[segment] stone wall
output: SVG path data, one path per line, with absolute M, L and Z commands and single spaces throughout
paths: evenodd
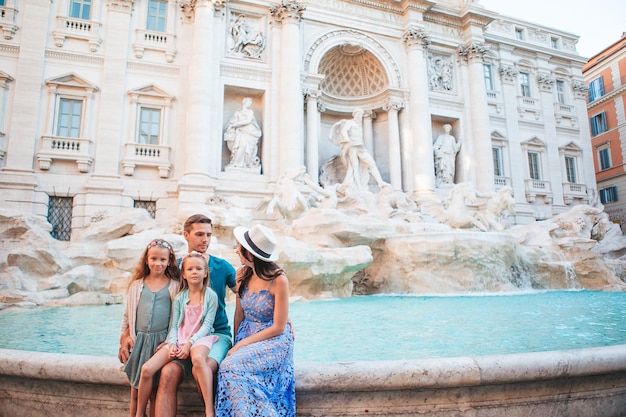
M 365 415 L 447 417 L 459 416 L 488 417 L 515 417 L 555 415 L 573 417 L 623 417 L 626 406 L 626 345 L 577 350 L 423 360 L 328 363 L 296 363 L 297 416 L 361 416 Z M 122 417 L 128 415 L 129 391 L 127 381 L 116 358 L 0 350 L 0 417 L 48 417 L 53 414 L 68 417 Z M 200 397 L 191 381 L 186 381 L 179 392 L 177 416 L 198 417 L 204 414 Z

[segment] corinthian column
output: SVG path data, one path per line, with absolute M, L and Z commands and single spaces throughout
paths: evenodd
M 407 51 L 408 75 L 408 83 L 410 91 L 408 107 L 410 130 L 410 134 L 407 139 L 405 147 L 405 153 L 411 156 L 410 160 L 412 174 L 410 183 L 406 185 L 407 191 L 422 192 L 431 192 L 435 190 L 432 133 L 432 128 L 430 114 L 428 78 L 427 73 L 427 63 L 425 57 L 426 49 L 430 42 L 426 33 L 420 28 L 410 28 L 403 36 Z
M 306 93 L 305 98 L 307 105 L 307 171 L 312 181 L 317 183 L 318 179 L 319 161 L 318 154 L 319 132 L 320 117 L 318 109 L 318 101 L 320 94 L 320 90 L 310 90 Z
M 404 106 L 399 102 L 391 102 L 382 107 L 388 114 L 388 135 L 390 182 L 394 189 L 395 190 L 402 190 L 402 172 L 400 142 L 398 118 L 398 111 Z
M 304 124 L 303 115 L 304 111 L 301 82 L 300 78 L 301 70 L 300 32 L 299 27 L 302 14 L 306 7 L 295 0 L 283 0 L 279 5 L 271 6 L 270 11 L 276 23 L 282 25 L 280 57 L 280 71 L 281 77 L 279 105 L 280 119 L 279 125 L 280 157 L 280 172 L 303 165 L 304 153 L 303 134 Z
M 486 98 L 486 91 L 484 81 L 483 56 L 487 49 L 484 44 L 473 42 L 465 46 L 459 47 L 459 54 L 467 64 L 469 84 L 469 92 L 468 96 L 470 101 L 467 105 L 469 107 L 471 115 L 473 154 L 473 165 L 476 178 L 476 188 L 483 192 L 494 191 L 494 178 L 491 139 L 489 128 L 489 118 Z
M 210 161 L 215 160 L 211 157 L 211 142 L 208 137 L 212 127 L 207 123 L 210 119 L 209 115 L 213 114 L 212 101 L 212 93 L 211 60 L 213 56 L 213 24 L 214 6 L 212 0 L 196 0 L 188 4 L 184 12 L 188 18 L 193 20 L 193 26 L 190 61 L 187 84 L 189 86 L 187 108 L 187 125 L 185 155 L 186 161 L 184 175 L 188 180 L 190 176 L 209 176 Z

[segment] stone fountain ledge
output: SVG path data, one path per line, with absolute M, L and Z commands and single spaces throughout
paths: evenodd
M 436 359 L 387 361 L 323 363 L 305 362 L 296 364 L 297 416 L 358 416 L 369 415 L 438 417 L 454 417 L 470 415 L 474 417 L 509 417 L 558 415 L 572 417 L 623 417 L 626 409 L 626 344 L 577 350 Z M 128 414 L 129 387 L 117 358 L 32 352 L 0 349 L 0 416 L 48 417 L 55 414 L 70 417 L 122 417 Z M 203 415 L 203 405 L 192 381 L 185 381 L 179 392 L 178 415 L 192 417 Z

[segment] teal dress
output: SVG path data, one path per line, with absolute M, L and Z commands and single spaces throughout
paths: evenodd
M 160 344 L 166 340 L 167 336 L 170 319 L 172 302 L 169 290 L 169 285 L 164 286 L 166 287 L 154 292 L 145 286 L 142 288 L 136 314 L 136 338 L 135 343 L 129 358 L 124 367 L 124 370 L 132 387 L 138 388 L 142 365 L 151 358 Z M 155 376 L 155 383 L 159 380 Z

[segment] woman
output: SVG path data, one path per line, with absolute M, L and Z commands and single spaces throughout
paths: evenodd
M 238 288 L 234 321 L 235 335 L 235 344 L 219 367 L 216 415 L 224 417 L 237 416 L 245 417 L 256 416 L 295 416 L 295 382 L 293 364 L 293 337 L 288 317 L 288 280 L 283 271 L 273 262 L 279 257 L 276 248 L 276 238 L 271 230 L 261 224 L 249 229 L 238 227 L 233 231 L 239 244 L 237 250 L 242 266 L 237 273 Z

